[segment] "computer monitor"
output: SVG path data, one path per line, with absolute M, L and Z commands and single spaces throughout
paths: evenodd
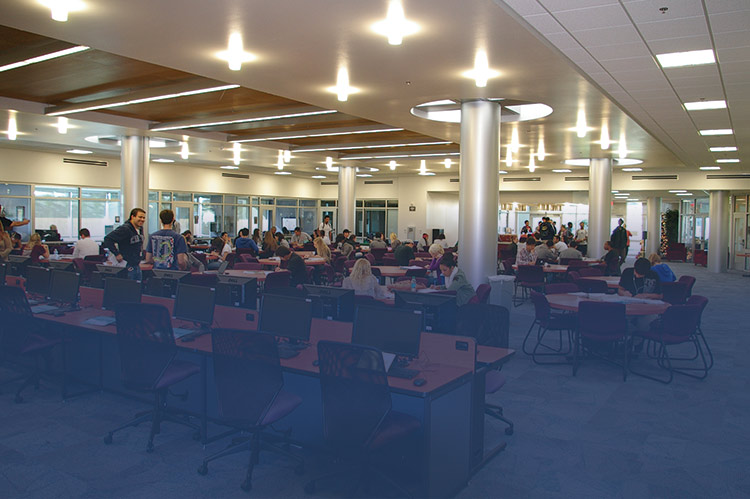
M 78 301 L 78 294 L 80 282 L 80 275 L 76 273 L 59 270 L 51 270 L 51 279 L 49 295 L 50 300 L 67 304 L 76 304 Z
M 123 267 L 111 265 L 97 264 L 96 267 L 98 272 L 104 277 L 108 277 L 127 278 L 127 274 L 128 272 L 126 267 Z
M 430 331 L 451 334 L 455 334 L 457 309 L 456 298 L 454 295 L 450 295 L 434 293 L 418 293 L 406 291 L 395 291 L 395 304 L 396 308 L 404 308 L 414 310 L 422 310 L 424 318 L 424 331 Z
M 153 276 L 148 282 L 147 287 L 149 294 L 166 297 L 172 297 L 176 295 L 178 284 L 189 276 L 190 272 L 186 271 L 159 269 L 153 269 Z
M 52 260 L 48 262 L 48 267 L 53 270 L 67 271 L 70 272 L 75 271 L 73 262 L 69 261 L 56 261 Z
M 360 344 L 375 347 L 385 352 L 416 358 L 419 354 L 420 340 L 423 323 L 422 311 L 402 308 L 388 307 L 375 307 L 359 305 L 356 310 L 353 328 L 352 343 Z
M 205 286 L 188 285 L 180 283 L 177 287 L 176 299 L 175 299 L 173 315 L 175 318 L 193 322 L 205 327 L 210 327 L 213 322 L 215 299 L 215 289 Z
M 216 304 L 245 308 L 255 310 L 257 307 L 257 279 L 255 278 L 228 276 L 226 275 L 218 275 L 218 282 L 215 287 L 216 291 Z
M 27 268 L 31 260 L 29 256 L 13 255 L 9 255 L 8 258 L 9 267 L 7 269 L 7 274 L 15 276 L 24 276 Z
M 268 294 L 264 293 L 261 303 L 259 331 L 287 338 L 293 343 L 309 342 L 312 314 L 312 301 L 309 299 L 278 294 Z
M 25 291 L 31 294 L 40 295 L 45 297 L 49 295 L 51 273 L 49 269 L 43 267 L 33 266 L 29 266 L 26 271 Z
M 349 322 L 353 320 L 355 304 L 355 295 L 354 290 L 324 286 L 309 285 L 305 284 L 304 288 L 307 293 L 307 297 L 312 298 L 313 308 L 313 316 L 316 317 Z
M 128 279 L 104 279 L 103 308 L 109 310 L 114 310 L 117 304 L 122 303 L 141 303 L 141 282 Z

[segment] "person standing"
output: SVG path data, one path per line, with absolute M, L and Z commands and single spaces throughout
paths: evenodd
M 528 220 L 524 220 L 524 225 L 521 230 L 520 233 L 523 235 L 533 234 L 533 229 L 530 225 L 530 223 Z
M 330 244 L 331 240 L 331 235 L 333 230 L 330 221 L 330 216 L 326 215 L 323 220 L 320 224 L 318 228 L 319 231 L 322 232 L 324 241 L 326 244 Z
M 0 224 L 0 262 L 8 261 L 8 257 L 13 249 L 13 244 L 9 235 L 4 229 L 3 224 Z
M 142 280 L 142 275 L 140 267 L 140 263 L 144 239 L 143 228 L 146 218 L 146 211 L 140 208 L 133 208 L 130 213 L 129 220 L 105 236 L 103 243 L 104 248 L 109 250 L 111 255 L 119 262 L 125 261 L 129 279 L 138 280 Z
M 618 219 L 618 225 L 611 234 L 610 243 L 611 248 L 617 252 L 620 257 L 620 264 L 624 263 L 626 256 L 626 251 L 628 240 L 627 231 L 625 228 L 623 219 Z
M 94 256 L 100 254 L 99 244 L 90 237 L 90 231 L 86 228 L 82 228 L 79 232 L 80 239 L 76 242 L 72 256 L 72 258 L 84 258 L 87 256 Z
M 545 241 L 552 240 L 555 234 L 555 229 L 550 220 L 549 217 L 543 217 L 541 225 L 539 227 L 539 240 Z
M 575 240 L 578 245 L 578 249 L 584 257 L 587 253 L 588 239 L 587 229 L 586 231 L 584 222 L 580 222 L 579 227 L 580 227 L 576 232 L 575 236 Z
M 179 233 L 172 229 L 174 220 L 174 211 L 166 209 L 160 212 L 159 216 L 162 223 L 162 229 L 149 235 L 148 242 L 146 248 L 146 263 L 151 263 L 155 269 L 176 270 L 187 270 L 187 245 L 184 237 Z
M 31 220 L 25 219 L 21 221 L 13 221 L 6 217 L 5 214 L 4 207 L 0 204 L 0 223 L 2 223 L 4 231 L 9 233 L 14 227 L 23 226 L 29 224 Z

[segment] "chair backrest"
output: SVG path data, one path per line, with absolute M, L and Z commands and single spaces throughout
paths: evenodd
M 322 341 L 317 344 L 324 423 L 324 434 L 326 441 L 340 452 L 361 450 L 368 444 L 377 429 L 391 409 L 391 397 L 382 352 L 374 348 L 353 344 Z
M 342 256 L 338 256 L 334 261 L 333 265 L 335 272 L 342 274 L 346 273 L 346 267 L 345 265 L 347 261 L 348 261 L 346 257 Z
M 427 273 L 427 269 L 425 268 L 422 268 L 418 269 L 407 269 L 405 275 L 407 277 L 415 277 L 422 278 L 426 277 Z
M 30 329 L 33 324 L 33 317 L 24 290 L 19 287 L 11 286 L 0 286 L 0 333 L 2 336 L 2 352 L 10 354 L 18 354 L 27 343 L 30 333 Z
M 246 247 L 248 248 L 236 248 L 237 260 L 245 261 L 247 260 L 244 260 L 243 256 L 248 256 L 254 258 L 256 254 L 255 250 L 251 247 Z
M 563 259 L 568 261 L 565 263 L 570 267 L 578 268 L 581 267 L 587 267 L 589 266 L 589 262 L 579 259 Z M 562 259 L 561 259 L 561 265 L 562 263 Z
M 581 278 L 580 274 L 576 271 L 568 270 L 567 273 L 568 278 L 571 282 L 575 282 L 574 281 Z
M 84 274 L 83 277 L 85 278 L 90 276 L 91 275 L 87 276 L 85 275 L 86 271 L 86 268 L 84 264 L 84 259 L 82 258 L 75 258 L 74 257 L 73 262 L 75 268 L 78 273 Z
M 663 334 L 668 335 L 672 341 L 680 338 L 687 341 L 692 334 L 694 334 L 699 325 L 702 311 L 699 305 L 686 305 L 672 305 L 663 313 L 658 323 Z
M 99 262 L 100 263 L 105 262 L 107 256 L 103 255 L 99 254 L 100 255 L 88 255 L 84 257 L 84 260 L 87 261 Z
M 627 327 L 626 306 L 622 303 L 591 301 L 580 301 L 578 309 L 578 331 L 584 337 L 588 338 L 612 341 L 620 339 L 626 336 L 627 332 Z
M 509 312 L 507 308 L 486 303 L 470 303 L 457 308 L 456 335 L 470 336 L 476 339 L 478 345 L 507 348 L 509 343 Z
M 515 262 L 515 258 L 508 258 L 502 260 L 503 272 L 506 275 L 515 275 L 515 273 L 513 269 L 513 266 Z
M 597 266 L 593 267 L 583 267 L 577 268 L 577 271 L 582 278 L 596 276 L 604 276 L 604 271 Z
M 215 384 L 220 416 L 228 422 L 233 422 L 241 427 L 260 425 L 283 386 L 283 378 L 276 341 L 273 335 L 255 332 L 220 329 L 212 331 L 212 353 Z
M 687 294 L 689 298 L 692 294 L 692 290 L 694 285 L 696 281 L 696 278 L 692 276 L 684 275 L 679 278 L 677 282 L 682 282 L 688 285 Z
M 519 282 L 538 283 L 543 284 L 545 280 L 543 267 L 536 265 L 520 265 L 517 269 L 517 281 Z
M 370 254 L 371 254 L 375 260 L 375 262 L 381 262 L 383 258 L 384 255 L 388 252 L 386 248 L 371 248 L 369 255 Z
M 236 253 L 232 252 L 231 252 L 226 255 L 225 260 L 225 261 L 229 263 L 229 269 L 233 268 L 233 265 L 236 259 Z
M 699 327 L 702 319 L 702 315 L 709 301 L 706 297 L 698 295 L 691 295 L 686 301 L 686 305 L 691 305 L 700 307 Z
M 334 267 L 330 264 L 322 265 L 321 276 L 330 286 L 335 280 L 335 274 Z M 373 269 L 373 275 L 375 270 L 379 271 L 379 269 Z
M 126 387 L 138 390 L 153 390 L 177 352 L 171 324 L 170 312 L 163 305 L 142 303 L 120 303 L 115 307 L 117 333 L 122 379 Z
M 430 261 L 422 260 L 410 259 L 409 264 L 410 266 L 429 267 L 430 265 Z
M 371 272 L 373 276 L 380 278 L 382 277 L 382 273 L 380 269 L 375 267 L 371 267 Z
M 284 288 L 290 286 L 291 273 L 288 271 L 277 271 L 267 274 L 264 283 L 264 289 Z
M 234 264 L 234 270 L 245 270 L 249 271 L 254 270 L 262 270 L 264 266 L 256 261 L 255 263 L 247 262 L 238 262 Z
M 578 291 L 589 293 L 607 293 L 608 289 L 608 286 L 606 282 L 602 280 L 581 278 L 574 281 L 574 284 L 579 288 Z
M 371 266 L 376 264 L 376 259 L 374 255 L 370 253 L 368 253 L 363 256 L 370 262 Z
M 239 248 L 238 251 L 238 256 L 239 262 L 248 263 L 258 263 L 258 258 L 252 253 L 248 253 L 244 252 L 239 254 L 239 251 L 243 251 L 248 249 L 253 250 L 250 248 Z M 235 266 L 238 265 L 236 261 Z
M 476 303 L 486 303 L 488 302 L 491 290 L 491 284 L 483 283 L 478 286 L 476 290 L 475 296 L 469 301 L 471 302 L 476 299 Z
M 680 305 L 685 304 L 689 294 L 689 283 L 677 281 L 675 282 L 667 282 L 661 283 L 661 289 L 664 301 L 673 305 Z
M 344 266 L 347 271 L 351 271 L 349 270 L 355 265 L 356 261 L 357 260 L 345 260 L 344 262 Z
M 546 295 L 553 294 L 562 294 L 578 292 L 579 290 L 578 286 L 574 283 L 553 283 L 551 284 L 546 284 L 544 287 L 544 292 Z
M 391 254 L 384 254 L 382 259 L 384 267 L 385 266 L 398 266 L 397 262 L 395 258 L 396 257 Z

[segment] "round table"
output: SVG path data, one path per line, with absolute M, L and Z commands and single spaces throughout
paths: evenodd
M 582 296 L 571 294 L 553 294 L 545 295 L 551 308 L 561 310 L 577 312 L 580 301 L 605 301 L 605 297 L 612 297 L 606 300 L 607 301 L 617 300 L 613 295 L 606 295 L 593 293 L 586 296 Z M 660 315 L 666 311 L 670 304 L 665 302 L 657 303 L 625 303 L 626 307 L 626 316 Z

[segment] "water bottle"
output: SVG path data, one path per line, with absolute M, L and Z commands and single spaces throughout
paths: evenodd
M 54 260 L 58 260 L 59 258 L 59 253 L 57 248 L 55 248 L 53 253 L 54 257 L 53 258 Z
M 416 293 L 417 285 L 416 277 L 412 276 L 411 283 L 411 291 Z

